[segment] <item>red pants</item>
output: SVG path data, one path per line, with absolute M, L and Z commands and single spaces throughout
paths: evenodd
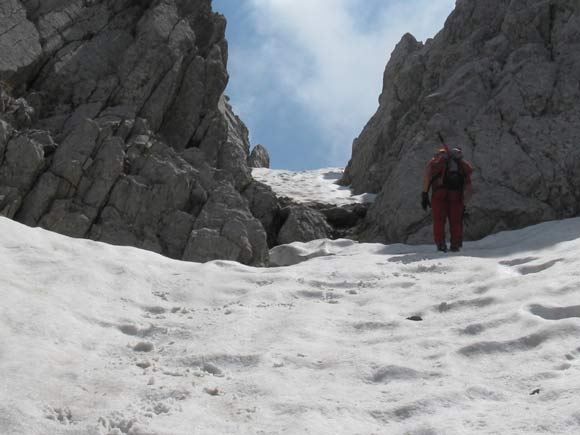
M 461 191 L 451 190 L 440 188 L 433 193 L 431 201 L 432 206 L 433 222 L 434 240 L 437 245 L 445 243 L 445 228 L 447 219 L 449 219 L 451 239 L 451 247 L 461 247 L 463 236 L 463 216 L 464 203 Z

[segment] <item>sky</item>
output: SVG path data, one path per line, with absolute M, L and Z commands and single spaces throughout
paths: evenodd
M 384 69 L 392 51 L 405 33 L 410 33 L 423 42 L 437 33 L 454 7 L 455 0 L 213 0 L 213 9 L 227 16 L 228 24 L 226 33 L 229 44 L 229 65 L 230 81 L 226 91 L 236 112 L 249 127 L 252 145 L 263 144 L 269 150 L 272 168 L 298 170 L 345 166 L 350 158 L 353 139 L 358 136 L 378 107 Z

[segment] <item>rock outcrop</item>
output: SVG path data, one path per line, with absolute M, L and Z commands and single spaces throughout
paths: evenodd
M 71 236 L 145 248 L 176 258 L 203 261 L 217 258 L 235 260 L 254 265 L 268 264 L 267 235 L 260 220 L 252 215 L 245 191 L 253 184 L 248 162 L 250 148 L 247 129 L 234 113 L 223 93 L 228 80 L 224 17 L 211 11 L 211 0 L 64 0 L 58 1 L 1 0 L 0 11 L 0 213 L 32 226 L 39 226 Z
M 249 203 L 252 214 L 259 219 L 266 231 L 268 246 L 273 247 L 278 244 L 277 236 L 283 223 L 283 218 L 281 212 L 281 202 L 276 196 L 271 187 L 257 181 L 253 181 L 244 192 L 244 196 Z
M 431 240 L 430 219 L 419 207 L 422 174 L 426 163 L 438 146 L 437 133 L 441 131 L 450 144 L 462 146 L 467 159 L 475 165 L 474 187 L 476 192 L 470 205 L 471 219 L 465 235 L 470 238 L 479 238 L 499 230 L 518 228 L 542 221 L 577 216 L 580 211 L 580 5 L 574 0 L 460 0 L 439 35 L 423 44 L 407 33 L 396 47 L 386 68 L 379 109 L 353 144 L 353 153 L 342 182 L 351 185 L 357 193 L 370 192 L 380 193 L 369 211 L 362 239 L 395 242 L 425 242 Z
M 254 148 L 250 154 L 248 164 L 252 168 L 270 168 L 270 158 L 268 153 L 266 149 L 263 145 L 259 144 L 254 147 Z

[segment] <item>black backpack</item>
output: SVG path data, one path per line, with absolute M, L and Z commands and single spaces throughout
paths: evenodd
M 448 158 L 446 161 L 446 166 L 443 175 L 443 182 L 442 186 L 449 190 L 463 190 L 464 186 L 465 178 L 462 169 L 461 164 L 459 159 L 452 158 Z

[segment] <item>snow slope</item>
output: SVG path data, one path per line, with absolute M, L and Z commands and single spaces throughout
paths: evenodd
M 350 188 L 336 184 L 342 176 L 345 168 L 326 168 L 314 170 L 296 171 L 268 169 L 266 168 L 256 168 L 252 170 L 252 177 L 270 186 L 277 195 L 281 197 L 291 197 L 296 203 L 315 202 L 338 205 L 345 205 L 359 203 L 373 202 L 377 195 L 369 193 L 358 195 L 353 195 Z
M 469 243 L 461 255 L 435 254 L 431 246 L 360 244 L 339 241 L 313 242 L 299 246 L 304 255 L 325 249 L 327 254 L 289 267 L 259 269 L 223 261 L 197 264 L 174 261 L 146 251 L 74 239 L 0 219 L 0 435 L 106 435 L 275 434 L 580 434 L 580 259 L 580 219 L 554 222 Z M 411 316 L 421 316 L 423 321 L 406 320 Z

